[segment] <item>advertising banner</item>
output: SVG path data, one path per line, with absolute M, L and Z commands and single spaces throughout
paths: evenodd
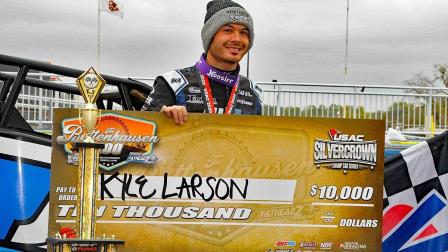
M 357 251 L 381 251 L 381 223 L 383 204 L 383 177 L 384 121 L 374 120 L 335 119 L 193 114 L 189 114 L 188 121 L 184 126 L 175 125 L 170 118 L 158 113 L 125 111 L 101 111 L 95 130 L 89 133 L 90 138 L 105 145 L 100 154 L 98 180 L 96 237 L 115 237 L 126 242 L 118 251 Z M 56 109 L 54 115 L 50 194 L 49 237 L 62 230 L 76 229 L 77 170 L 80 157 L 74 143 L 86 138 L 86 132 L 81 125 L 78 109 Z

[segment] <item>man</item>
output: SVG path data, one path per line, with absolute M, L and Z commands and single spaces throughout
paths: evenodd
M 251 81 L 245 77 L 239 75 L 239 62 L 253 45 L 254 35 L 252 16 L 240 5 L 230 0 L 215 0 L 207 3 L 207 10 L 201 34 L 204 52 L 194 66 L 169 72 L 157 77 L 154 83 L 154 90 L 146 100 L 142 110 L 160 111 L 173 118 L 176 124 L 183 125 L 187 119 L 187 112 L 229 114 L 261 114 L 262 107 L 260 89 Z

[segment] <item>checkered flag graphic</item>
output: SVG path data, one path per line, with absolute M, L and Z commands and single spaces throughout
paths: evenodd
M 434 189 L 438 191 L 443 197 L 447 198 L 448 192 L 448 131 L 431 139 L 422 142 L 403 151 L 398 155 L 388 158 L 385 162 L 383 199 L 384 207 L 401 203 L 405 203 L 411 205 L 416 205 L 430 192 Z
M 384 208 L 383 212 L 382 233 L 383 238 L 382 251 L 387 252 L 437 252 L 448 251 L 448 203 L 447 199 L 448 193 L 448 133 L 446 132 L 436 137 L 422 142 L 403 151 L 398 155 L 385 159 L 385 172 L 383 196 Z

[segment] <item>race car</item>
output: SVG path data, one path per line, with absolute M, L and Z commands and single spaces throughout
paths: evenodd
M 0 72 L 0 158 L 0 251 L 45 251 L 48 230 L 51 142 L 51 136 L 35 129 L 18 109 L 19 91 L 28 87 L 34 87 L 47 91 L 58 92 L 76 96 L 81 95 L 76 85 L 70 85 L 47 80 L 32 78 L 30 72 L 45 72 L 56 76 L 78 78 L 84 71 L 37 61 L 14 57 L 0 54 L 0 65 L 18 68 L 17 74 L 9 74 Z M 105 92 L 101 94 L 96 104 L 99 109 L 109 109 L 140 110 L 147 96 L 152 90 L 150 85 L 134 80 L 102 75 L 108 85 Z M 57 107 L 58 102 L 54 102 L 51 107 Z M 35 104 L 26 104 L 30 106 Z

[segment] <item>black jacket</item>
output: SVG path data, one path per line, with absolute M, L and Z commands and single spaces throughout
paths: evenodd
M 157 77 L 153 85 L 154 89 L 146 101 L 142 109 L 143 110 L 160 111 L 163 106 L 181 105 L 186 106 L 187 112 L 205 113 L 207 110 L 207 105 L 203 102 L 204 92 L 202 86 L 198 69 L 194 66 L 169 72 Z M 261 89 L 244 76 L 240 76 L 240 80 L 232 114 L 248 114 L 261 115 L 262 110 L 261 93 Z M 231 87 L 225 85 L 209 79 L 216 110 L 218 114 L 223 114 L 227 105 L 232 89 Z

